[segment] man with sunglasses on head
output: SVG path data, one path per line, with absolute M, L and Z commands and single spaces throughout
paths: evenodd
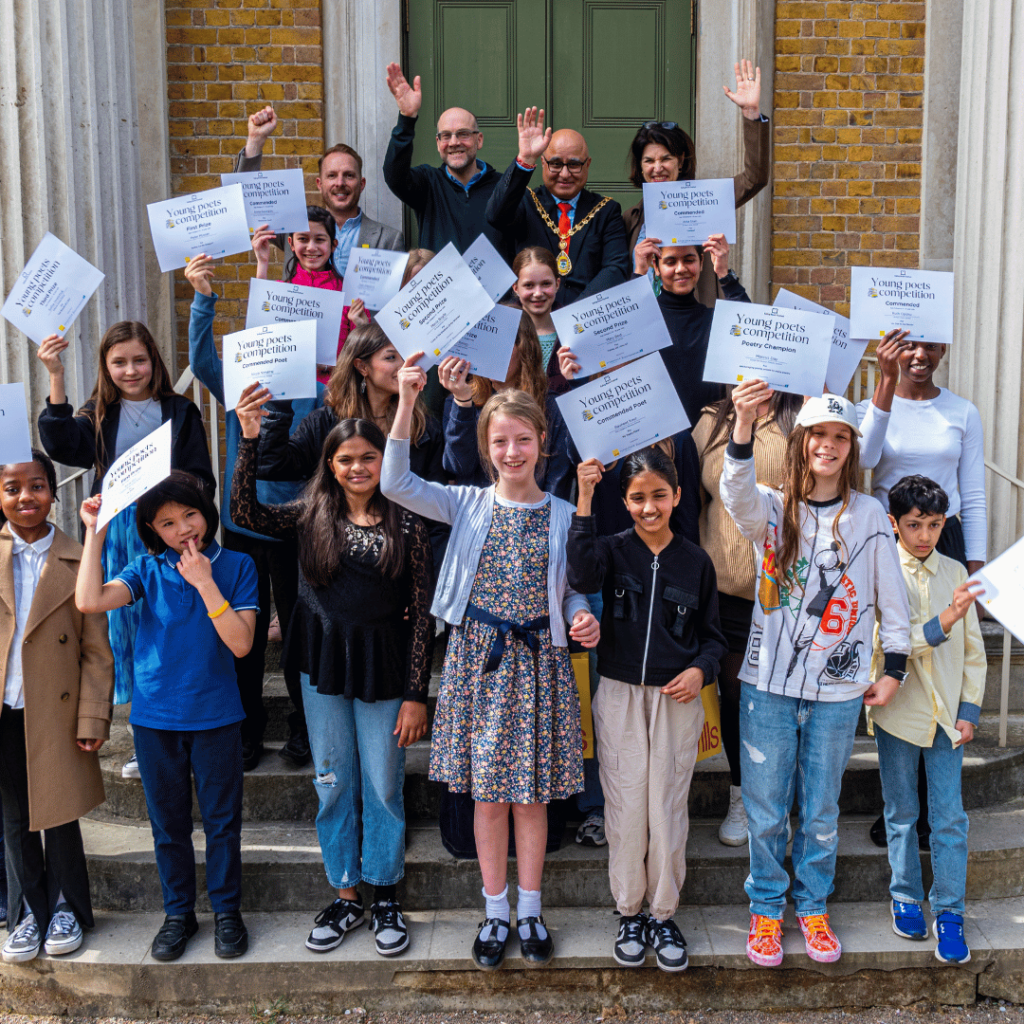
M 487 207 L 487 218 L 491 226 L 511 236 L 516 253 L 527 246 L 541 245 L 554 253 L 561 282 L 554 305 L 560 306 L 626 281 L 632 275 L 621 208 L 617 202 L 585 189 L 591 161 L 584 137 L 571 129 L 544 131 L 544 111 L 533 107 L 518 117 L 519 153 L 494 190 Z M 541 160 L 543 185 L 535 190 L 528 187 L 537 160 Z
M 450 241 L 461 254 L 483 232 L 510 263 L 514 254 L 508 239 L 487 224 L 485 215 L 488 199 L 500 179 L 499 173 L 476 156 L 485 139 L 471 111 L 456 107 L 444 111 L 438 121 L 436 135 L 437 149 L 443 163 L 440 167 L 424 164 L 412 167 L 412 157 L 415 129 L 422 102 L 421 78 L 416 75 L 411 86 L 396 62 L 387 65 L 387 84 L 398 105 L 399 115 L 384 159 L 383 174 L 390 191 L 415 212 L 419 230 L 419 246 L 438 252 Z

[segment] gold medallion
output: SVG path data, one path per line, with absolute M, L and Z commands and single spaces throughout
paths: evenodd
M 572 265 L 567 253 L 563 250 L 558 255 L 556 261 L 557 268 L 560 276 L 566 276 L 572 271 Z

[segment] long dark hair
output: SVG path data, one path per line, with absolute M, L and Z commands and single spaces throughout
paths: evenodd
M 693 141 L 687 133 L 679 126 L 669 129 L 657 124 L 650 127 L 641 126 L 631 144 L 629 158 L 629 174 L 632 185 L 641 189 L 644 182 L 642 171 L 642 156 L 646 145 L 653 143 L 662 145 L 674 156 L 680 158 L 681 164 L 678 180 L 693 180 L 696 176 L 695 149 Z
M 624 460 L 619 479 L 621 496 L 625 499 L 632 480 L 637 476 L 645 472 L 652 472 L 666 481 L 674 493 L 679 486 L 677 470 L 673 458 L 656 444 L 633 453 Z
M 803 396 L 776 391 L 770 401 L 768 415 L 770 421 L 774 421 L 785 438 L 792 432 L 798 414 L 803 404 Z M 715 412 L 711 431 L 704 449 L 700 454 L 702 456 L 713 448 L 727 444 L 735 421 L 735 411 L 731 398 L 724 398 L 710 407 Z
M 383 454 L 386 442 L 384 435 L 378 427 L 368 420 L 348 418 L 339 422 L 330 432 L 325 440 L 317 467 L 301 498 L 303 507 L 298 526 L 299 563 L 306 580 L 314 587 L 326 587 L 338 573 L 348 551 L 347 535 L 344 526 L 350 511 L 344 490 L 335 478 L 331 462 L 339 447 L 354 436 L 363 439 Z M 402 527 L 402 513 L 400 508 L 385 497 L 378 486 L 368 505 L 368 511 L 379 517 L 383 541 L 379 566 L 384 575 L 395 578 L 401 575 L 406 559 L 406 545 Z
M 337 239 L 337 225 L 332 215 L 323 207 L 308 205 L 307 210 L 307 216 L 309 223 L 320 223 L 326 230 L 331 242 L 331 251 L 324 269 L 329 270 L 332 275 L 340 281 L 343 278 L 339 275 L 334 263 L 334 251 Z M 285 272 L 285 282 L 290 282 L 294 278 L 298 265 L 298 258 L 293 252 L 286 263 Z

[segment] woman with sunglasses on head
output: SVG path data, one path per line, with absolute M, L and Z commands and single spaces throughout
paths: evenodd
M 755 196 L 768 183 L 771 165 L 769 120 L 760 113 L 760 71 L 747 59 L 735 65 L 736 85 L 735 91 L 723 86 L 726 96 L 741 109 L 743 120 L 744 168 L 734 177 L 735 201 L 737 209 Z M 697 179 L 695 146 L 692 139 L 678 123 L 649 121 L 640 127 L 630 147 L 630 177 L 634 187 L 641 188 L 644 183 Z M 638 254 L 645 260 L 656 251 L 661 239 L 647 238 L 643 199 L 623 214 L 623 219 L 632 259 Z M 696 291 L 698 301 L 711 306 L 719 293 L 710 263 L 705 262 Z

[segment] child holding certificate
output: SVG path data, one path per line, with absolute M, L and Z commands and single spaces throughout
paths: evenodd
M 557 355 L 558 339 L 551 313 L 560 285 L 560 279 L 554 254 L 542 246 L 529 246 L 517 253 L 511 268 L 518 278 L 512 287 L 523 309 L 533 324 L 538 337 L 541 351 L 541 363 L 548 377 L 550 391 L 555 395 L 566 391 L 567 383 L 560 370 Z
M 790 878 L 784 867 L 789 811 L 797 791 L 799 820 L 793 843 L 793 901 L 808 955 L 819 963 L 839 960 L 842 945 L 830 927 L 825 903 L 833 888 L 841 779 L 851 753 L 861 705 L 884 705 L 892 699 L 905 676 L 910 644 L 909 610 L 898 555 L 886 514 L 876 499 L 858 493 L 858 427 L 855 407 L 843 397 L 827 394 L 804 403 L 788 439 L 782 491 L 757 485 L 752 432 L 758 409 L 774 392 L 762 381 L 755 378 L 737 385 L 731 397 L 737 413 L 724 460 L 720 488 L 723 503 L 743 536 L 763 551 L 751 630 L 740 678 L 744 684 L 740 715 L 743 800 L 748 820 L 750 872 L 746 885 L 752 917 L 745 951 L 758 966 L 776 966 L 782 962 L 781 925 Z M 885 667 L 872 684 L 870 662 L 876 617 Z
M 569 636 L 590 648 L 596 645 L 600 629 L 584 598 L 567 585 L 565 548 L 572 507 L 539 489 L 534 471 L 547 437 L 543 410 L 531 396 L 511 389 L 493 394 L 480 412 L 477 440 L 495 483 L 487 488 L 433 484 L 414 475 L 409 466 L 409 436 L 416 399 L 427 379 L 415 353 L 399 371 L 400 399 L 384 458 L 381 489 L 387 497 L 418 514 L 453 524 L 431 611 L 452 626 L 433 727 L 430 777 L 474 798 L 476 845 L 484 883 L 485 919 L 473 943 L 472 957 L 480 970 L 500 967 L 510 930 L 507 872 L 510 804 L 515 825 L 518 875 L 517 930 L 523 957 L 532 966 L 550 961 L 554 944 L 542 917 L 541 892 L 549 801 L 568 797 L 583 789 L 582 750 L 578 696 L 567 644 Z
M 662 970 L 675 973 L 688 967 L 685 938 L 673 919 L 686 873 L 685 853 L 688 830 L 688 795 L 704 721 L 701 688 L 714 683 L 726 645 L 719 626 L 715 571 L 709 557 L 695 544 L 672 531 L 671 516 L 681 494 L 674 461 L 658 447 L 649 447 L 625 458 L 619 478 L 620 491 L 634 527 L 611 536 L 599 536 L 591 504 L 602 474 L 602 466 L 593 459 L 578 466 L 579 499 L 568 535 L 567 555 L 569 584 L 583 592 L 603 591 L 603 610 L 597 656 L 601 682 L 592 704 L 604 798 L 605 830 L 609 851 L 609 880 L 620 918 L 612 955 L 623 966 L 642 966 L 650 945 Z M 650 916 L 642 912 L 645 894 L 649 901 Z

